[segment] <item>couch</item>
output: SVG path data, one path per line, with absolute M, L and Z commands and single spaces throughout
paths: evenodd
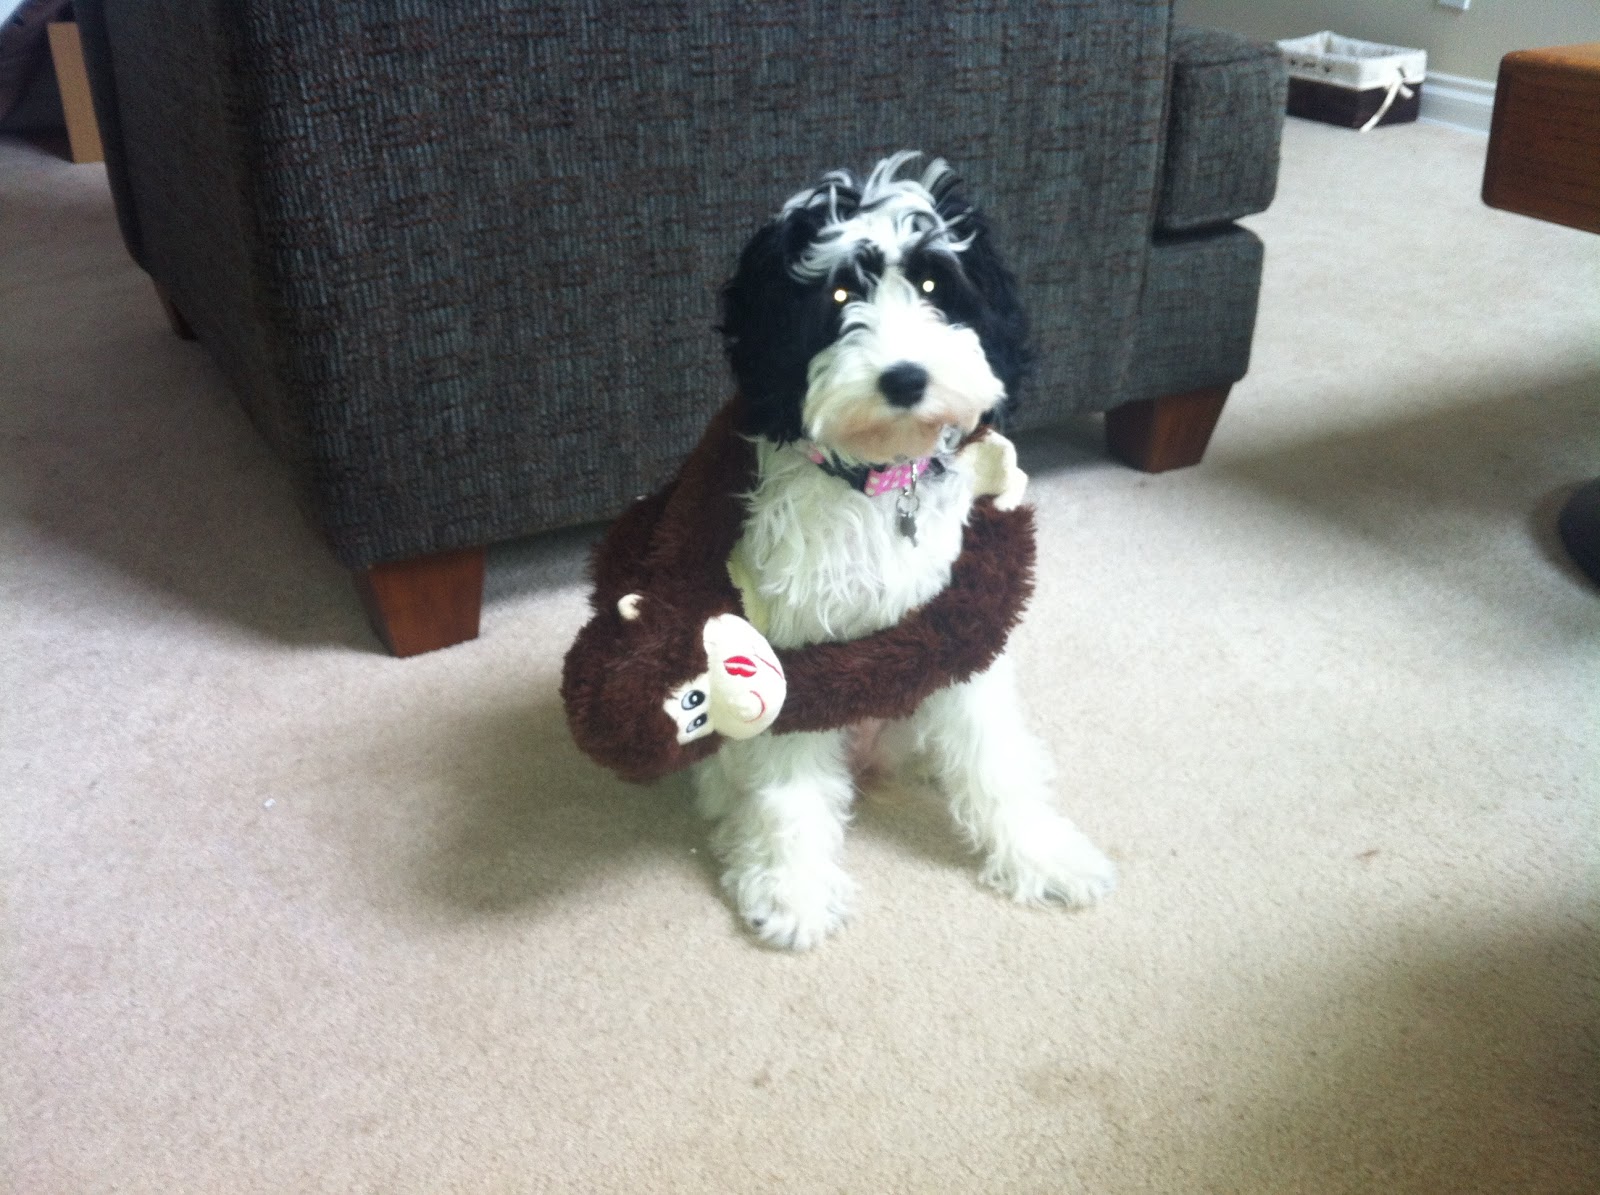
M 121 233 L 178 330 L 215 356 L 250 416 L 296 477 L 318 529 L 355 580 L 380 636 L 397 655 L 430 650 L 477 634 L 485 545 L 609 517 L 669 477 L 730 389 L 715 326 L 718 291 L 742 243 L 782 199 L 830 167 L 864 169 L 889 151 L 912 146 L 951 160 L 991 215 L 1031 313 L 1040 362 L 1013 426 L 1025 429 L 1103 411 L 1112 453 L 1154 472 L 1199 461 L 1230 387 L 1248 368 L 1263 246 L 1234 220 L 1266 208 L 1274 192 L 1285 83 L 1277 50 L 1225 34 L 1176 27 L 1167 1 L 804 0 L 792 3 L 433 0 L 77 0 Z

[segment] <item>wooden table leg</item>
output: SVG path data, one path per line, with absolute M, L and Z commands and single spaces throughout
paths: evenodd
M 104 161 L 103 147 L 92 100 L 79 29 L 76 22 L 50 22 L 47 26 L 47 35 L 67 128 L 71 159 L 75 163 L 91 163 Z
M 1481 198 L 1490 206 L 1600 234 L 1600 42 L 1515 52 L 1505 55 L 1500 64 Z
M 1488 206 L 1600 234 L 1600 42 L 1511 52 L 1500 63 L 1481 197 Z M 1578 489 L 1559 516 L 1558 531 L 1571 557 L 1588 576 L 1600 584 L 1600 478 Z

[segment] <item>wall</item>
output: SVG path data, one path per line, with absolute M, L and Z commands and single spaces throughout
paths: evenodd
M 1473 0 L 1467 13 L 1442 7 L 1434 0 L 1176 0 L 1177 19 L 1185 23 L 1215 26 L 1274 41 L 1329 29 L 1348 36 L 1427 50 L 1430 70 L 1493 82 L 1500 57 L 1511 50 L 1600 40 L 1600 0 Z

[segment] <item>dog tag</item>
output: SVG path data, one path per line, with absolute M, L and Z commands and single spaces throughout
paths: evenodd
M 916 546 L 916 515 L 920 502 L 913 484 L 904 488 L 898 497 L 896 505 L 897 527 L 900 534 L 910 540 Z

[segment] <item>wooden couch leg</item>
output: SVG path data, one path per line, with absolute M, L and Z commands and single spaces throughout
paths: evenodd
M 159 300 L 173 333 L 181 339 L 190 341 L 197 340 L 196 334 L 173 300 L 169 291 L 157 281 L 154 285 Z
M 1222 386 L 1125 404 L 1106 412 L 1106 430 L 1108 447 L 1117 458 L 1136 469 L 1154 473 L 1196 464 L 1201 460 L 1232 386 Z
M 375 631 L 395 657 L 408 657 L 476 638 L 478 634 L 485 570 L 485 553 L 482 547 L 381 564 L 355 574 L 356 585 Z

